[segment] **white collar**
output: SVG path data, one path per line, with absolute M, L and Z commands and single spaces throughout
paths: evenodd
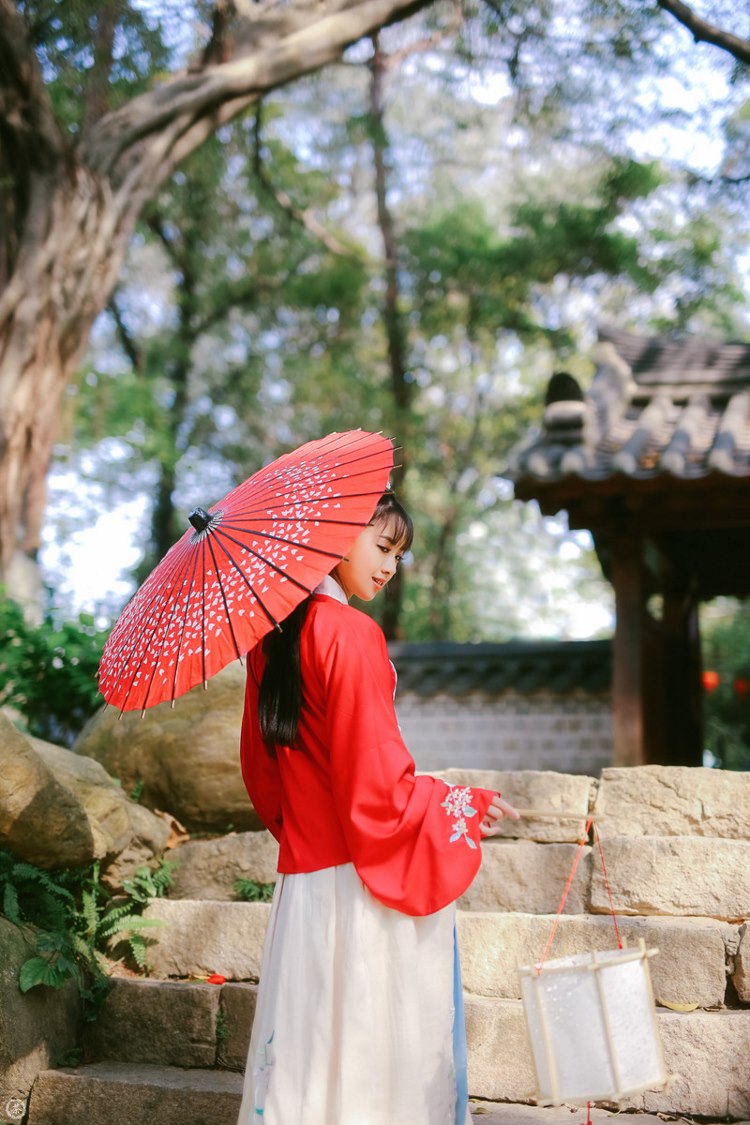
M 348 600 L 343 589 L 337 580 L 330 574 L 324 577 L 317 587 L 313 590 L 313 594 L 328 596 L 344 604 L 348 604 Z

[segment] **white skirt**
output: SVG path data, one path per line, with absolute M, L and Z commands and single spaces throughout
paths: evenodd
M 265 943 L 257 1003 L 238 1125 L 456 1125 L 457 1081 L 454 1059 L 454 904 L 426 917 L 412 917 L 383 906 L 367 891 L 351 863 L 311 873 L 280 876 L 275 891 Z M 459 1110 L 461 1122 L 470 1125 L 468 1110 Z

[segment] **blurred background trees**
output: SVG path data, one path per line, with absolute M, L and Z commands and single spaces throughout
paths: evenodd
M 585 636 L 609 630 L 612 603 L 585 538 L 512 502 L 502 469 L 513 442 L 539 417 L 542 392 L 552 369 L 564 366 L 586 382 L 596 324 L 612 320 L 625 329 L 746 336 L 750 104 L 743 47 L 749 13 L 728 0 L 702 4 L 702 15 L 727 40 L 695 44 L 668 2 L 656 7 L 637 0 L 495 0 L 457 5 L 439 0 L 399 24 L 362 37 L 322 72 L 256 94 L 244 112 L 205 127 L 206 137 L 143 197 L 125 255 L 57 411 L 54 442 L 39 554 L 55 620 L 91 610 L 103 627 L 185 525 L 184 512 L 209 502 L 285 448 L 337 428 L 384 429 L 403 448 L 396 483 L 417 518 L 416 548 L 398 595 L 380 607 L 388 633 L 412 639 L 498 640 L 517 635 Z M 21 15 L 31 34 L 58 126 L 79 156 L 104 115 L 187 69 L 197 79 L 238 49 L 245 5 L 37 0 L 34 4 L 1 2 Z M 0 133 L 4 168 L 12 156 L 7 134 Z

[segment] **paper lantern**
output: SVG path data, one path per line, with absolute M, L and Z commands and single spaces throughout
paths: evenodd
M 667 1081 L 647 960 L 658 950 L 641 948 L 577 954 L 535 966 L 519 968 L 521 992 L 537 1080 L 536 1101 L 544 1104 L 581 1103 L 603 1100 L 618 1102 L 638 1092 L 662 1087 Z

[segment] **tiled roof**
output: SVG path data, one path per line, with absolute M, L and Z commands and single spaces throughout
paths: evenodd
M 495 697 L 511 690 L 523 694 L 544 690 L 565 695 L 577 688 L 591 694 L 607 692 L 611 687 L 612 664 L 612 646 L 609 640 L 599 641 L 481 643 L 477 644 L 389 642 L 389 651 L 398 673 L 399 692 L 410 691 L 422 696 L 445 694 L 459 696 L 476 691 Z
M 541 429 L 529 435 L 513 453 L 507 475 L 516 482 L 516 493 L 523 498 L 533 495 L 534 481 L 543 485 L 573 477 L 592 482 L 647 481 L 693 480 L 718 475 L 750 482 L 750 345 L 666 338 L 647 338 L 601 329 L 596 356 L 597 369 L 588 392 L 584 396 L 573 377 L 559 373 L 550 380 Z

